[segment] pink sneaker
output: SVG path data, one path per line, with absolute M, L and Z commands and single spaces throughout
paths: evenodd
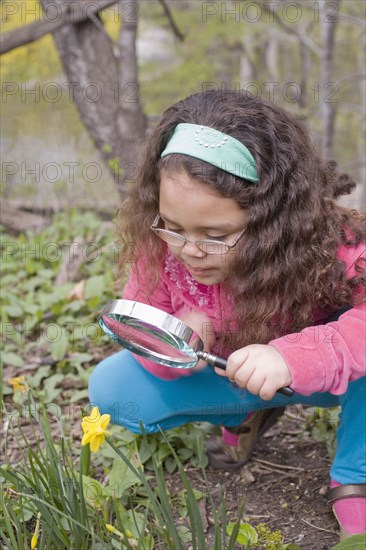
M 328 500 L 333 506 L 333 512 L 340 526 L 340 541 L 344 540 L 355 534 L 366 533 L 366 484 L 356 484 L 342 485 L 332 479 L 330 488 L 328 495 Z

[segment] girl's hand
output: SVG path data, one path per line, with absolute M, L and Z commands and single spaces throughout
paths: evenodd
M 215 372 L 220 375 L 226 375 L 231 381 L 236 383 L 239 387 L 248 389 L 252 393 L 258 395 L 264 400 L 268 400 L 272 399 L 278 389 L 291 385 L 292 379 L 290 371 L 285 361 L 277 350 L 273 347 L 267 345 L 257 344 L 253 344 L 240 349 L 231 354 L 228 359 L 226 371 L 215 369 Z
M 200 312 L 191 309 L 187 309 L 181 313 L 178 313 L 176 316 L 187 325 L 194 330 L 204 343 L 204 350 L 208 352 L 210 351 L 211 347 L 215 341 L 214 327 L 208 316 Z M 192 372 L 203 370 L 207 366 L 207 362 L 203 360 L 199 360 L 196 366 L 191 369 Z

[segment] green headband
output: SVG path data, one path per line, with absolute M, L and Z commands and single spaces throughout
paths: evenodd
M 257 172 L 255 160 L 247 148 L 238 140 L 209 127 L 194 124 L 182 123 L 176 126 L 161 156 L 162 157 L 175 153 L 187 155 L 204 161 L 238 177 L 248 180 L 254 183 L 259 183 L 259 178 Z

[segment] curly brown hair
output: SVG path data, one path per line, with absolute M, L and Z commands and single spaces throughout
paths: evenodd
M 336 163 L 322 160 L 312 142 L 307 128 L 292 115 L 275 105 L 246 93 L 214 90 L 195 94 L 175 104 L 165 112 L 149 139 L 137 182 L 119 211 L 118 224 L 119 237 L 123 246 L 120 261 L 120 275 L 123 276 L 127 261 L 137 249 L 148 251 L 151 286 L 156 283 L 157 266 L 163 257 L 163 243 L 151 233 L 150 226 L 159 210 L 159 185 L 161 170 L 168 172 L 184 171 L 191 177 L 212 187 L 223 196 L 234 199 L 246 212 L 247 220 L 244 237 L 237 244 L 235 257 L 230 265 L 230 275 L 223 283 L 225 291 L 233 298 L 237 330 L 222 335 L 222 343 L 233 349 L 252 343 L 264 343 L 289 332 L 296 332 L 312 323 L 312 313 L 317 306 L 330 313 L 347 305 L 354 305 L 355 288 L 365 284 L 365 269 L 359 261 L 356 267 L 357 276 L 347 280 L 345 263 L 337 258 L 337 251 L 342 243 L 349 246 L 365 241 L 365 216 L 357 211 L 340 207 L 335 201 L 338 196 L 350 193 L 356 185 L 347 174 L 339 174 Z M 174 128 L 178 123 L 190 123 L 208 126 L 231 136 L 244 143 L 255 159 L 260 181 L 257 185 L 187 155 L 173 154 L 161 159 L 161 154 Z

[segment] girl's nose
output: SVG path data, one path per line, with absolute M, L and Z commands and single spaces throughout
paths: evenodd
M 188 241 L 184 244 L 183 249 L 183 253 L 187 256 L 199 258 L 203 258 L 206 254 L 206 253 L 199 249 L 195 243 L 196 242 Z

